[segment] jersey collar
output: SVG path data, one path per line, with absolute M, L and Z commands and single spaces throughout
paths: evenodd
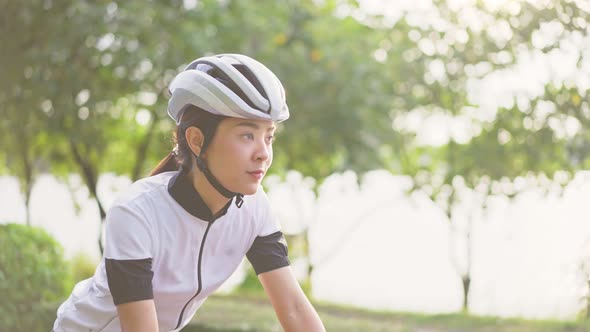
M 216 216 L 213 216 L 212 212 L 205 203 L 199 193 L 195 189 L 185 171 L 179 170 L 170 180 L 168 184 L 168 191 L 173 198 L 190 214 L 200 219 L 208 222 L 212 222 L 226 214 L 228 209 L 230 206 L 233 199 L 228 202 Z

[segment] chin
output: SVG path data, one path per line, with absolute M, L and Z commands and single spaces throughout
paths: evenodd
M 259 185 L 258 184 L 254 185 L 244 186 L 244 187 L 240 192 L 245 195 L 253 195 L 257 192 Z

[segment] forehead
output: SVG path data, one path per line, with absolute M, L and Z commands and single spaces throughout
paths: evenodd
M 255 119 L 228 118 L 227 118 L 223 123 L 224 127 L 228 129 L 249 128 L 262 130 L 266 131 L 269 130 L 273 130 L 277 128 L 273 121 L 269 120 Z

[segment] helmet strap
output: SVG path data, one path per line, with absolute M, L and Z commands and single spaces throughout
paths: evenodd
M 205 162 L 199 155 L 195 154 L 194 155 L 196 159 L 197 166 L 199 169 L 205 176 L 211 185 L 222 195 L 227 198 L 231 198 L 236 197 L 236 201 L 235 203 L 238 208 L 242 207 L 243 201 L 243 194 L 233 192 L 225 188 L 214 176 L 210 171 Z

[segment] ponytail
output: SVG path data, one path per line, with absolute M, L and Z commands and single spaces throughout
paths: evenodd
M 179 165 L 175 155 L 174 152 L 170 152 L 166 157 L 162 159 L 154 169 L 150 172 L 149 176 L 157 175 L 158 174 L 169 171 L 174 171 L 178 170 Z

